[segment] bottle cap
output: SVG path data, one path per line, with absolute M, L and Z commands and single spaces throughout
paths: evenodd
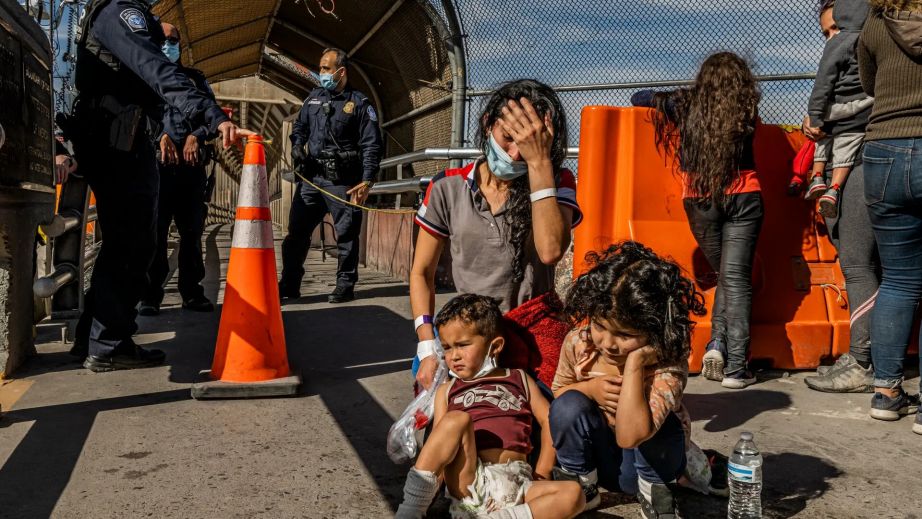
M 740 439 L 744 441 L 752 441 L 754 436 L 753 437 L 753 433 L 749 432 L 742 432 L 740 436 Z

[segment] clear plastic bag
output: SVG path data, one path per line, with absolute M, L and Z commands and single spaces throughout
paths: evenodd
M 421 431 L 432 421 L 434 413 L 434 398 L 437 388 L 448 378 L 448 369 L 444 362 L 440 344 L 437 342 L 435 355 L 438 360 L 438 364 L 431 388 L 422 390 L 413 400 L 390 428 L 387 439 L 387 453 L 391 460 L 398 464 L 404 463 L 411 460 L 416 456 L 420 443 L 417 438 L 417 431 Z

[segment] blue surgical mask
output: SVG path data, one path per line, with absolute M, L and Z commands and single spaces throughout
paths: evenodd
M 163 53 L 170 61 L 176 63 L 179 59 L 181 53 L 179 43 L 174 43 L 166 42 L 162 45 L 161 49 Z
M 335 91 L 340 81 L 333 78 L 335 74 L 329 73 L 317 73 L 311 72 L 311 74 L 319 83 L 321 87 L 331 92 Z
M 510 181 L 527 174 L 528 168 L 525 161 L 513 161 L 506 151 L 498 144 L 491 133 L 488 140 L 489 144 L 486 151 L 486 158 L 488 167 L 493 174 L 499 179 L 505 181 Z

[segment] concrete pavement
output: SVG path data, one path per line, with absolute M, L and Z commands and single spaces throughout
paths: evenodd
M 209 368 L 220 314 L 198 314 L 181 310 L 173 279 L 161 316 L 141 319 L 138 341 L 166 350 L 168 365 L 148 370 L 94 374 L 82 369 L 59 341 L 60 327 L 51 324 L 39 326 L 38 355 L 0 389 L 5 416 L 0 421 L 0 518 L 230 517 L 389 518 L 400 496 L 407 467 L 394 465 L 385 455 L 386 430 L 411 398 L 409 364 L 415 345 L 407 286 L 378 273 L 363 270 L 355 302 L 337 306 L 326 304 L 326 295 L 332 288 L 335 259 L 320 260 L 320 253 L 312 250 L 301 299 L 282 306 L 290 359 L 305 381 L 297 398 L 233 401 L 193 401 L 188 390 L 199 369 Z M 734 393 L 695 376 L 690 380 L 685 399 L 694 419 L 694 439 L 703 447 L 729 452 L 742 430 L 752 430 L 765 458 L 765 517 L 919 517 L 922 437 L 911 433 L 911 417 L 889 424 L 867 418 L 869 395 L 826 395 L 806 389 L 802 373 L 761 372 L 762 383 Z M 206 290 L 220 302 L 220 280 L 226 265 L 230 236 L 228 227 L 215 227 L 208 230 Z M 688 517 L 725 517 L 726 500 L 684 495 Z M 633 500 L 607 494 L 604 509 L 586 517 L 640 517 Z M 918 378 L 906 383 L 915 391 Z M 451 294 L 439 294 L 440 303 Z

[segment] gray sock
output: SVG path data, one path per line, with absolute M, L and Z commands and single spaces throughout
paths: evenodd
M 438 479 L 434 473 L 429 471 L 420 471 L 414 467 L 408 473 L 404 489 L 404 497 L 396 512 L 395 519 L 421 519 L 425 514 L 432 501 L 436 495 L 440 486 Z

